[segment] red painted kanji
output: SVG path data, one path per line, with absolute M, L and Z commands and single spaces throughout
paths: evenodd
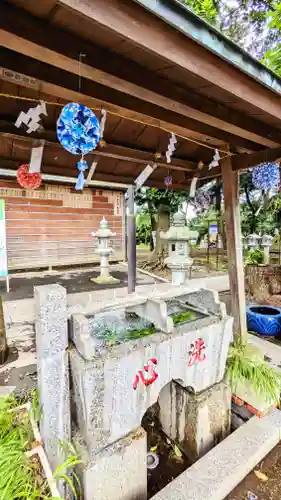
M 140 381 L 146 386 L 150 385 L 157 379 L 159 375 L 158 374 L 155 370 L 155 366 L 157 365 L 157 360 L 156 358 L 152 358 L 148 360 L 147 364 L 144 365 L 143 370 L 139 369 L 136 374 L 133 384 L 133 389 L 136 390 L 138 385 Z
M 205 352 L 206 347 L 204 339 L 198 338 L 191 344 L 191 348 L 189 352 L 188 365 L 189 367 L 194 365 L 205 360 L 206 356 Z

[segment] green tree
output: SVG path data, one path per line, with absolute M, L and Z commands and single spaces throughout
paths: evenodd
M 198 232 L 198 235 L 197 244 L 199 244 L 203 238 L 207 235 L 208 235 L 209 229 L 210 224 L 217 222 L 220 218 L 220 214 L 215 210 L 213 206 L 199 214 L 189 222 L 189 226 L 191 230 L 194 230 Z
M 279 194 L 271 195 L 267 192 L 259 191 L 255 188 L 252 182 L 252 175 L 249 171 L 240 176 L 240 191 L 242 199 L 241 208 L 241 220 L 242 232 L 246 235 L 259 232 L 273 234 L 276 227 L 280 224 L 281 206 L 281 198 Z
M 262 60 L 268 67 L 274 71 L 281 77 L 281 4 L 278 0 L 278 2 L 274 2 L 274 9 L 270 11 L 268 18 L 269 18 L 270 22 L 269 24 L 270 30 L 277 34 L 275 37 L 275 43 L 274 47 L 269 49 L 265 54 Z
M 271 24 L 268 17 L 280 9 L 280 4 L 275 0 L 234 0 L 230 2 L 227 0 L 181 0 L 181 2 L 198 15 L 218 29 L 226 36 L 239 45 L 245 50 L 255 57 L 260 59 L 265 53 L 273 48 L 280 40 L 280 32 L 273 19 Z
M 198 15 L 208 22 L 213 25 L 217 25 L 219 18 L 219 6 L 220 2 L 215 0 L 181 0 L 186 5 Z
M 139 211 L 141 212 L 137 213 L 136 219 L 137 243 L 143 243 L 147 245 L 149 244 L 151 248 L 151 250 L 153 250 L 152 239 L 151 235 L 152 235 L 151 221 L 150 214 L 146 211 Z
M 152 256 L 152 260 L 155 259 L 162 249 L 160 234 L 161 231 L 167 231 L 170 225 L 170 216 L 178 210 L 182 203 L 188 199 L 187 193 L 184 191 L 175 191 L 171 189 L 141 188 L 136 191 L 135 197 L 135 201 L 142 213 L 146 212 L 149 216 L 150 219 L 151 231 L 156 231 L 156 245 Z

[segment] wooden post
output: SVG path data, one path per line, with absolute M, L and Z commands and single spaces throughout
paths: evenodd
M 231 302 L 231 312 L 234 318 L 234 335 L 240 336 L 242 340 L 247 340 L 246 307 L 244 276 L 244 268 L 242 248 L 242 240 L 240 218 L 239 187 L 239 172 L 233 172 L 232 168 L 231 157 L 227 157 L 221 161 L 224 196 L 225 217 L 227 246 L 228 264 L 230 286 Z
M 136 225 L 135 221 L 134 198 L 134 185 L 128 187 L 128 205 L 127 228 L 127 241 L 128 263 L 128 294 L 135 292 L 136 280 Z

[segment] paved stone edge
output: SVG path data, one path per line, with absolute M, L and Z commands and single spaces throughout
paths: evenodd
M 197 500 L 202 497 L 205 500 L 223 500 L 279 442 L 281 437 L 281 410 L 273 409 L 268 415 L 261 419 L 254 417 L 229 436 L 222 442 L 198 461 L 162 490 L 154 496 L 152 500 Z

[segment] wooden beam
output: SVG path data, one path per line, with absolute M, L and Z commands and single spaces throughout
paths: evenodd
M 133 184 L 135 179 L 133 176 L 129 176 L 120 174 L 110 174 L 106 172 L 96 172 L 94 179 L 95 181 L 113 183 L 120 183 L 124 184 L 128 186 Z M 42 172 L 47 174 L 71 177 L 77 177 L 77 169 L 73 168 L 68 168 L 61 166 L 49 165 L 43 164 Z M 8 158 L 0 158 L 0 168 L 8 170 L 16 170 L 21 164 L 26 163 L 26 159 L 21 160 L 20 158 L 16 160 Z M 163 181 L 159 180 L 149 179 L 145 183 L 146 186 L 159 188 L 160 189 L 166 189 L 163 177 Z M 176 181 L 175 180 L 172 187 L 176 190 L 184 190 L 185 186 Z
M 59 4 L 73 10 L 79 16 L 85 16 L 96 23 L 141 47 L 146 50 L 159 56 L 170 63 L 179 66 L 194 75 L 203 79 L 206 84 L 213 85 L 227 92 L 234 97 L 242 101 L 250 103 L 258 109 L 263 111 L 280 120 L 281 112 L 281 106 L 280 97 L 244 73 L 186 36 L 182 36 L 177 30 L 170 27 L 156 16 L 148 12 L 142 7 L 130 1 L 124 0 L 96 0 L 92 3 L 87 0 L 59 0 Z
M 119 83 L 115 86 L 109 84 L 102 72 L 81 63 L 80 68 L 82 80 L 81 87 L 91 95 L 98 95 L 102 96 L 104 107 L 108 110 L 107 103 L 111 102 L 137 111 L 146 110 L 148 115 L 161 120 L 167 119 L 170 124 L 176 124 L 185 127 L 185 134 L 202 142 L 218 144 L 222 142 L 229 142 L 234 145 L 244 147 L 251 152 L 258 146 L 253 142 L 242 138 L 196 120 L 190 118 L 188 111 L 180 112 L 185 107 L 179 103 L 165 105 L 167 98 L 160 96 L 155 105 L 148 90 L 140 88 L 140 92 L 126 92 L 123 88 L 123 81 L 119 79 Z M 79 72 L 79 62 L 28 41 L 13 34 L 0 30 L 1 59 L 6 61 L 5 66 L 11 68 L 14 53 L 30 59 L 22 62 L 23 71 L 27 72 L 28 67 L 28 74 L 36 78 L 40 78 L 43 72 L 45 79 L 54 82 L 58 81 L 63 85 L 77 89 Z M 18 62 L 12 68 L 18 70 Z M 116 77 L 110 76 L 112 82 Z M 172 127 L 168 125 L 168 131 Z
M 247 336 L 246 313 L 245 288 L 244 281 L 244 268 L 242 248 L 242 242 L 240 218 L 239 176 L 239 172 L 232 172 L 231 158 L 229 157 L 221 161 L 224 196 L 225 218 L 226 228 L 227 248 L 231 303 L 231 312 L 234 319 L 234 334 L 246 340 Z
M 278 148 L 266 149 L 256 152 L 249 154 L 237 155 L 233 156 L 232 165 L 233 171 L 243 170 L 252 167 L 256 166 L 261 163 L 266 162 L 273 162 L 281 158 L 281 147 Z
M 82 53 L 86 54 L 87 65 L 81 64 L 82 73 L 85 68 L 90 66 L 92 78 L 101 83 L 122 91 L 136 97 L 145 98 L 151 102 L 177 112 L 190 118 L 259 144 L 269 147 L 274 147 L 281 143 L 281 132 L 252 118 L 218 103 L 177 85 L 166 79 L 158 76 L 147 68 L 144 72 L 142 67 L 133 61 L 117 54 L 112 55 L 108 50 L 102 49 L 59 29 L 42 19 L 36 18 L 13 6 L 5 4 L 0 7 L 0 24 L 3 29 L 55 52 L 72 59 L 77 67 L 77 45 Z
M 135 148 L 118 142 L 112 143 L 106 142 L 105 147 L 97 150 L 99 156 L 104 156 L 102 153 L 106 153 L 106 156 L 118 159 L 142 164 L 146 164 L 149 162 L 155 162 L 155 150 L 144 148 Z M 20 128 L 15 132 L 15 118 L 9 116 L 7 120 L 0 115 L 0 135 L 13 140 L 30 141 L 30 139 L 38 139 L 39 141 L 43 140 L 52 145 L 59 147 L 61 146 L 58 140 L 55 130 L 47 129 L 46 128 L 33 132 L 27 136 L 24 128 Z M 176 167 L 183 167 L 183 170 L 192 171 L 196 170 L 197 163 L 181 157 L 178 157 L 174 154 L 172 158 L 172 165 Z M 164 154 L 157 152 L 157 161 L 161 167 L 171 168 L 167 164 Z M 110 152 L 113 155 L 109 156 Z
M 112 158 L 120 161 L 124 161 L 136 164 L 148 165 L 147 163 L 155 163 L 155 156 L 154 154 L 131 148 L 127 148 L 119 145 L 108 144 L 103 148 L 94 150 L 92 155 L 99 157 Z M 178 160 L 180 164 L 176 163 L 177 159 L 173 157 L 172 161 L 169 165 L 168 163 L 157 159 L 157 166 L 171 170 L 175 170 L 185 172 L 196 172 L 197 163 L 186 160 Z M 0 136 L 10 139 L 14 141 L 25 142 L 32 144 L 34 137 L 27 137 L 24 131 L 17 131 L 17 134 L 7 133 L 1 131 L 1 120 L 0 123 Z M 56 134 L 54 134 L 53 141 L 49 141 L 45 139 L 45 144 L 57 147 L 59 149 L 63 149 L 63 148 L 56 138 Z M 147 158 L 138 157 L 139 153 L 146 153 Z M 42 137 L 44 133 L 42 134 L 36 134 L 36 138 Z M 106 151 L 108 147 L 111 151 Z
M 248 154 L 243 154 L 237 155 L 234 154 L 230 156 L 232 165 L 233 172 L 236 172 L 246 170 L 249 168 L 254 167 L 264 162 L 273 162 L 281 159 L 281 147 L 275 148 L 266 149 L 256 152 Z M 208 166 L 206 165 L 199 174 L 199 178 L 202 179 L 217 177 L 221 175 L 221 166 L 209 170 Z M 187 180 L 192 178 L 190 175 Z
M 34 89 L 35 83 L 37 91 L 69 101 L 80 102 L 88 106 L 98 109 L 103 107 L 110 113 L 157 129 L 161 128 L 169 133 L 173 132 L 181 138 L 205 143 L 210 146 L 219 147 L 230 139 L 230 134 L 222 133 L 223 139 L 211 137 L 198 122 L 193 121 L 192 126 L 201 130 L 199 132 L 190 128 L 191 123 L 188 118 L 160 107 L 131 97 L 123 93 L 119 93 L 105 88 L 96 84 L 92 81 L 82 80 L 83 93 L 77 91 L 77 76 L 59 69 L 2 48 L 0 52 L 0 64 L 4 67 L 27 76 L 25 80 L 15 81 L 12 76 L 9 80 L 5 74 L 4 79 L 21 86 Z M 231 135 L 232 142 L 249 150 L 256 149 L 254 144 Z M 28 81 L 29 76 L 34 78 L 32 84 Z M 55 84 L 59 81 L 60 85 Z

